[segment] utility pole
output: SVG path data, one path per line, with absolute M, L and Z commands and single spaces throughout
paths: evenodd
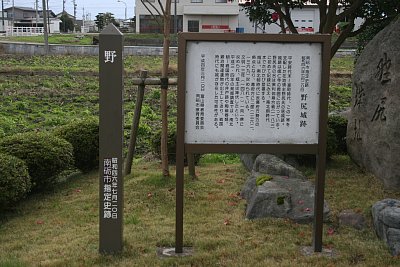
M 66 0 L 63 0 L 63 8 L 62 12 L 63 20 L 63 29 L 65 33 L 66 31 L 66 22 L 65 13 L 66 15 L 65 8 Z
M 49 51 L 48 34 L 47 15 L 46 0 L 42 0 L 42 4 L 43 8 L 42 7 L 43 19 L 44 35 L 45 49 L 45 54 L 47 55 Z
M 49 8 L 49 0 L 47 0 L 46 5 L 46 12 L 47 18 L 48 30 L 49 34 L 51 30 L 50 27 L 50 15 L 48 11 L 49 11 L 48 6 Z
M 38 3 L 39 5 L 38 1 L 40 0 L 36 0 L 35 5 L 35 11 L 36 15 L 35 13 L 36 19 L 36 27 L 38 27 L 38 21 L 39 17 L 38 12 Z
M 74 18 L 73 23 L 74 21 L 74 27 L 73 32 L 75 33 L 76 20 L 77 8 L 76 0 L 71 1 L 73 2 L 74 10 Z
M 14 31 L 14 25 L 15 13 L 15 9 L 14 0 L 12 2 L 12 20 L 11 31 L 11 35 L 13 35 Z
M 178 21 L 177 12 L 177 0 L 174 0 L 174 33 L 177 34 L 178 30 L 178 24 L 177 26 Z
M 85 33 L 85 8 L 83 7 L 82 22 L 82 27 L 81 32 L 84 33 Z
M 5 26 L 4 21 L 4 0 L 2 0 L 2 30 L 5 30 L 4 24 Z

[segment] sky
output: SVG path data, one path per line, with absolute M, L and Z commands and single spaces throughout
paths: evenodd
M 75 0 L 77 5 L 77 19 L 82 19 L 84 13 L 88 19 L 94 20 L 97 14 L 100 13 L 110 12 L 113 13 L 115 18 L 120 19 L 125 19 L 125 5 L 122 1 L 126 3 L 127 11 L 127 19 L 134 17 L 134 12 L 135 0 L 120 0 L 121 2 L 116 1 L 118 0 Z M 49 7 L 55 14 L 62 12 L 63 6 L 63 0 L 48 0 Z M 36 0 L 14 0 L 14 6 L 30 7 L 33 8 L 35 7 Z M 72 15 L 74 14 L 73 1 L 71 0 L 66 0 L 65 8 L 68 13 Z M 13 0 L 4 0 L 4 8 L 11 7 Z M 39 9 L 42 10 L 42 0 L 37 0 L 39 4 Z

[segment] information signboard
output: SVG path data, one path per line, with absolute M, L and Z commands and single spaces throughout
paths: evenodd
M 293 144 L 317 144 L 319 129 L 319 105 L 321 84 L 322 44 L 315 43 L 229 42 L 229 46 L 223 42 L 219 43 L 208 41 L 188 41 L 186 52 L 186 74 L 185 143 L 238 144 L 276 144 L 280 143 Z
M 183 247 L 184 154 L 203 153 L 250 153 L 254 154 L 271 153 L 315 154 L 317 159 L 317 175 L 315 190 L 313 243 L 314 251 L 320 252 L 322 247 L 324 192 L 328 103 L 330 48 L 330 35 L 311 35 L 223 34 L 183 33 L 179 36 L 179 49 L 178 68 L 179 72 L 178 93 L 176 184 L 176 253 L 182 253 Z

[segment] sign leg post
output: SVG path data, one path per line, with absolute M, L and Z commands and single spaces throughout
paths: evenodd
M 324 203 L 324 195 L 325 173 L 325 166 L 326 164 L 325 153 L 321 153 L 324 155 L 317 155 L 317 179 L 315 184 L 314 201 L 314 213 L 313 236 L 313 246 L 314 252 L 321 252 L 322 250 L 323 223 Z
M 183 216 L 184 194 L 184 164 L 183 153 L 177 153 L 176 177 L 176 231 L 175 236 L 176 240 L 175 241 L 175 253 L 183 253 Z

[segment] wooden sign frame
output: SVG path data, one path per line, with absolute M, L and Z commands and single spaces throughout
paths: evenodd
M 184 154 L 191 154 L 220 153 L 244 153 L 259 154 L 266 153 L 315 154 L 317 157 L 317 179 L 315 185 L 314 221 L 313 228 L 313 247 L 315 252 L 322 252 L 324 193 L 326 158 L 328 105 L 331 35 L 291 35 L 287 34 L 283 35 L 271 34 L 233 34 L 229 33 L 221 34 L 187 33 L 181 33 L 179 36 L 179 44 L 178 71 L 179 75 L 178 88 L 178 102 L 176 168 L 176 236 L 175 253 L 183 253 L 183 216 L 184 194 Z M 315 144 L 294 144 L 286 143 L 262 144 L 258 143 L 238 144 L 227 143 L 223 144 L 197 143 L 185 143 L 185 136 L 186 131 L 185 124 L 186 116 L 187 112 L 186 107 L 186 95 L 188 88 L 186 88 L 187 80 L 186 82 L 187 72 L 191 70 L 187 65 L 187 46 L 188 42 L 214 42 L 218 45 L 228 46 L 237 43 L 255 43 L 259 42 L 268 43 L 290 43 L 292 44 L 317 43 L 321 44 L 321 68 L 320 77 L 321 77 L 319 97 L 319 121 L 318 142 Z

